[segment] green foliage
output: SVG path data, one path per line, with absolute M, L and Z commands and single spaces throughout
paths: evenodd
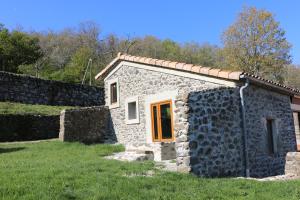
M 220 179 L 210 179 L 200 178 L 187 174 L 166 172 L 154 169 L 153 163 L 149 162 L 123 162 L 104 159 L 103 156 L 124 150 L 124 147 L 117 145 L 97 144 L 99 145 L 85 145 L 77 143 L 65 143 L 57 141 L 46 141 L 48 142 L 28 143 L 14 143 L 0 144 L 0 198 L 5 200 L 22 199 L 117 199 L 128 199 L 132 200 L 147 199 L 172 199 L 176 200 L 187 199 L 262 199 L 271 200 L 282 199 L 293 200 L 299 199 L 299 180 L 295 181 L 262 182 L 258 181 L 250 180 L 226 178 Z M 143 176 L 149 169 L 155 172 L 152 177 Z
M 235 23 L 224 32 L 223 37 L 224 48 L 205 43 L 189 42 L 181 44 L 170 39 L 162 40 L 153 36 L 137 37 L 129 37 L 124 38 L 111 34 L 106 37 L 102 36 L 99 26 L 92 22 L 81 23 L 78 27 L 72 28 L 66 28 L 59 32 L 50 31 L 42 32 L 24 33 L 17 31 L 10 32 L 0 25 L 0 60 L 0 66 L 2 69 L 15 72 L 18 67 L 18 72 L 48 79 L 65 81 L 75 83 L 80 83 L 84 75 L 84 71 L 87 66 L 89 58 L 92 58 L 92 75 L 93 77 L 116 56 L 118 52 L 128 53 L 134 55 L 188 63 L 210 67 L 214 67 L 233 70 L 243 70 L 266 78 L 293 85 L 298 85 L 297 80 L 293 73 L 289 73 L 288 65 L 291 61 L 290 52 L 290 44 L 286 41 L 284 30 L 280 28 L 278 23 L 270 12 L 253 8 L 245 8 L 238 17 Z M 7 58 L 6 55 L 10 55 L 16 51 L 24 53 L 16 53 L 18 59 Z M 92 85 L 102 85 L 103 83 L 92 78 Z M 7 69 L 8 64 L 1 65 L 2 61 L 13 60 Z M 38 57 L 36 52 L 41 52 L 43 57 Z M 11 40 L 15 40 L 17 45 L 12 45 Z M 299 77 L 300 75 L 298 70 L 293 70 Z M 37 42 L 39 50 L 34 48 Z M 24 39 L 15 39 L 20 38 L 23 33 Z M 85 84 L 89 82 L 87 76 Z M 35 52 L 32 54 L 27 52 Z
M 180 59 L 180 46 L 175 42 L 171 40 L 167 39 L 167 40 L 162 41 L 162 54 L 160 56 L 165 59 L 170 60 L 178 60 L 179 57 Z
M 80 48 L 79 48 L 71 58 L 70 62 L 68 63 L 64 69 L 64 71 L 62 74 L 62 80 L 68 82 L 79 83 L 82 81 L 88 62 L 89 58 L 91 58 L 93 57 L 91 49 L 84 47 Z M 94 79 L 93 77 L 95 76 L 91 77 Z
M 38 42 L 37 38 L 23 32 L 17 31 L 13 31 L 11 32 L 2 25 L 0 25 L 0 70 L 12 72 L 18 72 L 18 66 L 20 65 L 31 64 L 36 62 L 36 60 L 42 56 Z
M 45 115 L 59 115 L 62 110 L 65 109 L 73 108 L 74 107 L 68 106 L 56 106 L 38 105 L 34 105 L 17 103 L 7 102 L 0 102 L 0 114 L 26 114 Z
M 285 84 L 286 82 L 286 84 L 296 88 L 300 89 L 300 66 L 290 65 L 287 67 L 286 76 Z
M 286 39 L 284 30 L 280 28 L 279 23 L 274 18 L 272 13 L 264 10 L 259 10 L 253 7 L 245 8 L 239 15 L 235 23 L 226 30 L 223 35 L 223 41 L 224 45 L 223 54 L 227 65 L 232 68 L 242 70 L 257 75 L 263 76 L 272 80 L 276 80 L 280 82 L 284 81 L 285 66 L 291 63 L 290 50 L 291 46 Z

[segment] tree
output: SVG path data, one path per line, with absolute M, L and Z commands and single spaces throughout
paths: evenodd
M 223 54 L 226 64 L 231 68 L 242 70 L 277 81 L 283 82 L 285 69 L 285 66 L 291 63 L 290 50 L 291 46 L 285 38 L 285 31 L 279 27 L 279 23 L 274 18 L 273 14 L 265 10 L 259 10 L 253 7 L 245 8 L 238 16 L 236 22 L 227 29 L 223 34 L 222 38 L 224 46 Z
M 0 25 L 0 69 L 4 71 L 14 72 L 18 72 L 18 67 L 21 65 L 25 65 L 34 63 L 38 59 L 42 56 L 42 53 L 39 46 L 37 38 L 30 35 L 26 33 L 18 31 L 13 31 L 11 32 L 2 25 Z
M 93 58 L 93 53 L 90 48 L 86 47 L 82 47 L 81 49 L 80 47 L 72 57 L 71 60 L 64 69 L 63 73 L 60 74 L 61 78 L 61 80 L 68 82 L 77 83 L 81 83 L 82 80 L 88 63 L 89 58 Z M 95 74 L 94 72 L 92 75 L 92 80 L 94 83 L 94 78 Z
M 287 70 L 285 84 L 286 84 L 290 86 L 295 87 L 299 89 L 300 89 L 300 66 L 291 65 L 287 67 Z
M 217 63 L 217 59 L 219 48 L 215 46 L 208 44 L 199 45 L 199 44 L 194 42 L 192 43 L 186 43 L 182 48 L 182 53 L 181 51 L 182 57 L 184 62 L 194 64 L 196 64 L 209 67 L 216 67 Z

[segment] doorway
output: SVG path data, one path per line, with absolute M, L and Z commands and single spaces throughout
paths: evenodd
M 151 104 L 151 116 L 152 134 L 153 142 L 170 142 L 174 141 L 173 120 L 172 101 L 170 100 L 166 100 L 168 101 L 164 101 Z

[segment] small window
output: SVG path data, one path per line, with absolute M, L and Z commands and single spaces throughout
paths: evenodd
M 268 151 L 269 155 L 273 155 L 275 153 L 274 148 L 274 123 L 273 125 L 274 121 L 275 120 L 270 119 L 267 119 L 267 135 Z
M 136 102 L 129 102 L 128 105 L 128 119 L 131 120 L 136 119 L 137 117 L 137 113 L 136 108 L 137 110 Z
M 119 97 L 120 99 L 119 92 L 119 84 L 118 79 L 114 79 L 112 80 L 108 80 L 108 100 L 109 108 L 114 108 L 119 107 Z
M 126 115 L 125 119 L 127 124 L 132 124 L 139 123 L 139 116 L 138 101 L 138 97 L 133 97 L 126 99 L 125 108 L 125 115 Z
M 111 95 L 111 104 L 117 103 L 117 95 L 118 97 L 117 90 L 117 83 L 113 83 L 110 85 Z

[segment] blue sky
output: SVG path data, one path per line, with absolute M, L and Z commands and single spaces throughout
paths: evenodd
M 31 30 L 42 31 L 50 29 L 58 31 L 66 27 L 74 27 L 84 21 L 94 21 L 100 25 L 104 37 L 109 33 L 114 33 L 121 36 L 133 36 L 153 35 L 163 39 L 168 38 L 180 42 L 196 41 L 201 43 L 208 42 L 212 44 L 221 45 L 220 36 L 223 31 L 234 21 L 238 13 L 242 10 L 243 6 L 253 6 L 266 9 L 275 14 L 275 18 L 280 22 L 281 26 L 286 32 L 287 39 L 293 46 L 292 50 L 293 62 L 300 65 L 300 0 L 250 0 L 246 1 L 238 0 L 211 0 L 207 1 L 187 0 L 183 1 L 177 0 L 139 0 L 113 1 L 87 0 L 83 1 L 69 0 L 28 0 L 24 1 L 18 0 L 2 0 L 0 6 L 0 22 L 9 28 L 14 28 L 20 26 L 27 30 Z

